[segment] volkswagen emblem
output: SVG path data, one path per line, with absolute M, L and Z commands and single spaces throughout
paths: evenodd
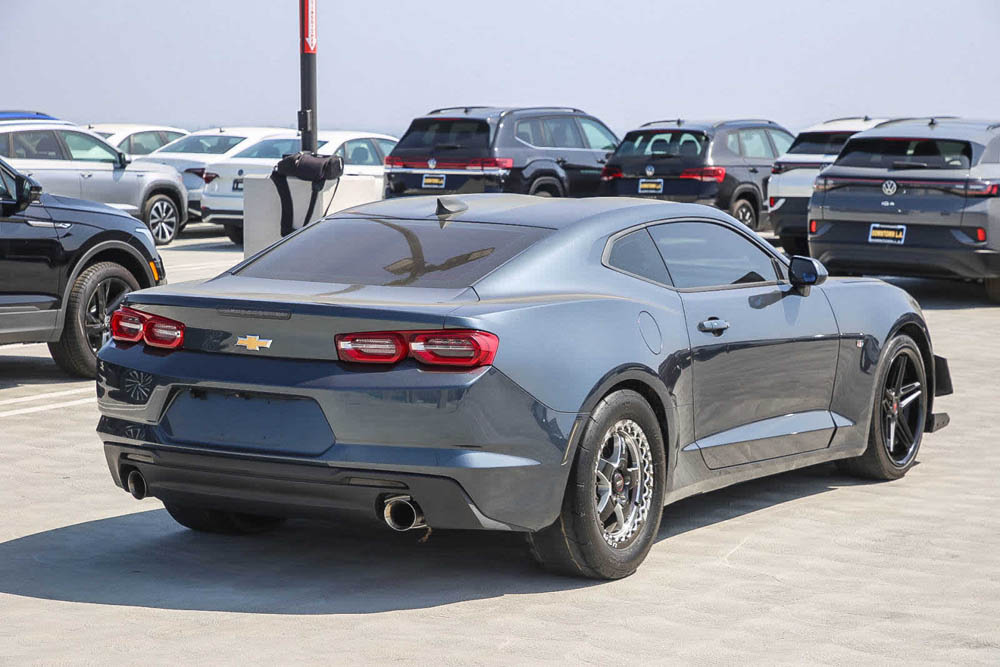
M 645 174 L 647 177 L 651 177 L 655 174 L 655 169 L 653 165 L 647 165 L 645 168 Z
M 892 180 L 887 180 L 883 182 L 881 189 L 883 193 L 887 196 L 891 196 L 895 194 L 897 190 L 897 183 Z
M 436 159 L 432 158 L 428 160 L 428 167 L 431 169 L 435 169 L 437 165 L 437 163 Z

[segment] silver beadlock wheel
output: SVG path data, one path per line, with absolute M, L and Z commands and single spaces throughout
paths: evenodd
M 605 434 L 603 447 L 595 466 L 596 487 L 595 506 L 601 532 L 608 545 L 616 549 L 629 545 L 647 519 L 654 487 L 653 465 L 649 442 L 641 427 L 629 418 L 615 423 Z

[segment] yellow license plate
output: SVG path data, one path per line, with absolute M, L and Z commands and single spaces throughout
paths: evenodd
M 424 174 L 422 180 L 422 188 L 444 189 L 445 185 L 445 175 L 428 174 Z
M 895 244 L 900 245 L 904 243 L 906 232 L 906 225 L 887 225 L 874 223 L 870 227 L 868 241 L 871 243 L 876 243 Z
M 638 193 L 643 194 L 659 194 L 663 192 L 663 179 L 640 179 L 638 185 Z

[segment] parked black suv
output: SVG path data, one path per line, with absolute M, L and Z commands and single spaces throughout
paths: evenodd
M 550 196 L 588 196 L 597 194 L 604 162 L 619 140 L 601 121 L 576 108 L 550 107 L 506 108 L 470 106 L 438 109 L 412 121 L 410 127 L 385 161 L 386 197 L 426 194 L 504 192 Z
M 725 210 L 752 229 L 761 229 L 766 221 L 767 183 L 774 159 L 790 146 L 794 138 L 786 129 L 768 120 L 690 121 L 676 119 L 649 122 L 628 133 L 608 161 L 601 176 L 603 195 L 650 197 L 676 201 L 709 204 Z
M 40 185 L 0 160 L 0 343 L 48 342 L 52 357 L 63 370 L 75 375 L 94 377 L 96 369 L 96 352 L 109 338 L 109 317 L 128 292 L 165 283 L 165 271 L 149 230 L 140 220 L 107 205 L 43 193 Z

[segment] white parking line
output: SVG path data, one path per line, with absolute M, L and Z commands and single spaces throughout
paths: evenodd
M 82 399 L 58 403 L 52 403 L 50 404 L 0 412 L 0 418 L 26 414 L 54 409 L 79 405 L 97 401 L 95 396 Z
M 49 398 L 54 398 L 90 392 L 95 392 L 93 385 L 88 387 L 30 395 L 21 397 L 0 400 L 0 406 L 27 402 Z

